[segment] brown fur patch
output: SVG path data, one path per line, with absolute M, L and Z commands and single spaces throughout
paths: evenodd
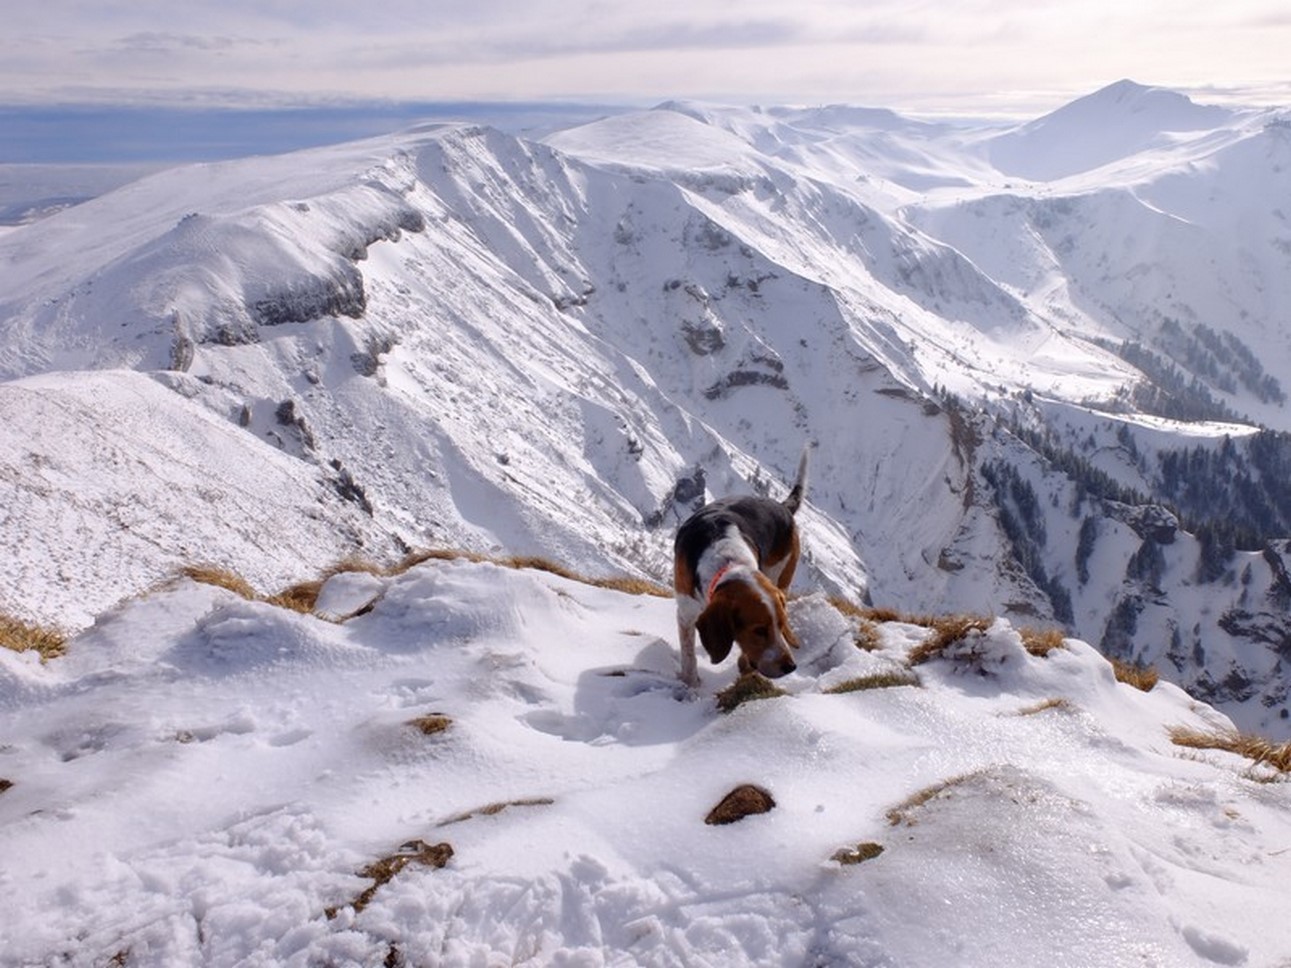
M 674 588 L 676 593 L 683 596 L 694 596 L 696 588 L 695 583 L 695 576 L 686 563 L 684 554 L 678 552 L 675 557 L 674 566 Z

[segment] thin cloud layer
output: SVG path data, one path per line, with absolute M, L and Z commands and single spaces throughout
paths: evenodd
M 711 0 L 641 4 L 547 0 L 452 0 L 432 5 L 398 0 L 373 8 L 330 0 L 307 5 L 273 2 L 99 4 L 81 0 L 58 0 L 13 11 L 0 42 L 0 100 L 42 103 L 80 99 L 225 97 L 298 102 L 309 97 L 650 99 L 692 97 L 739 101 L 852 101 L 915 111 L 1035 112 L 1124 76 L 1187 90 L 1286 90 L 1285 50 L 1291 40 L 1291 15 L 1281 3 L 1247 0 L 1220 5 L 1181 0 L 1046 4 L 966 0 L 953 4 L 812 0 L 792 5 L 755 0 L 737 5 Z

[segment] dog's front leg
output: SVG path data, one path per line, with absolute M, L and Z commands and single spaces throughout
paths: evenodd
M 697 688 L 700 682 L 698 673 L 695 646 L 695 625 L 693 621 L 678 615 L 678 633 L 681 658 L 680 678 L 690 688 Z

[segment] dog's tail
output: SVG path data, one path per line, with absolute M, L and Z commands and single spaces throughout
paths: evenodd
M 809 442 L 804 448 L 799 462 L 795 481 L 790 492 L 781 504 L 792 514 L 796 514 L 805 496 L 808 474 L 809 454 L 813 445 Z

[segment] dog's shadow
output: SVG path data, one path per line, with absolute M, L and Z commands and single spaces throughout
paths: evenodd
M 648 640 L 629 666 L 608 666 L 586 669 L 579 677 L 575 690 L 573 711 L 568 714 L 549 709 L 526 714 L 521 719 L 532 728 L 570 741 L 599 745 L 643 746 L 676 743 L 696 734 L 718 714 L 712 693 L 715 682 L 709 682 L 693 693 L 678 679 L 676 646 L 656 636 Z

